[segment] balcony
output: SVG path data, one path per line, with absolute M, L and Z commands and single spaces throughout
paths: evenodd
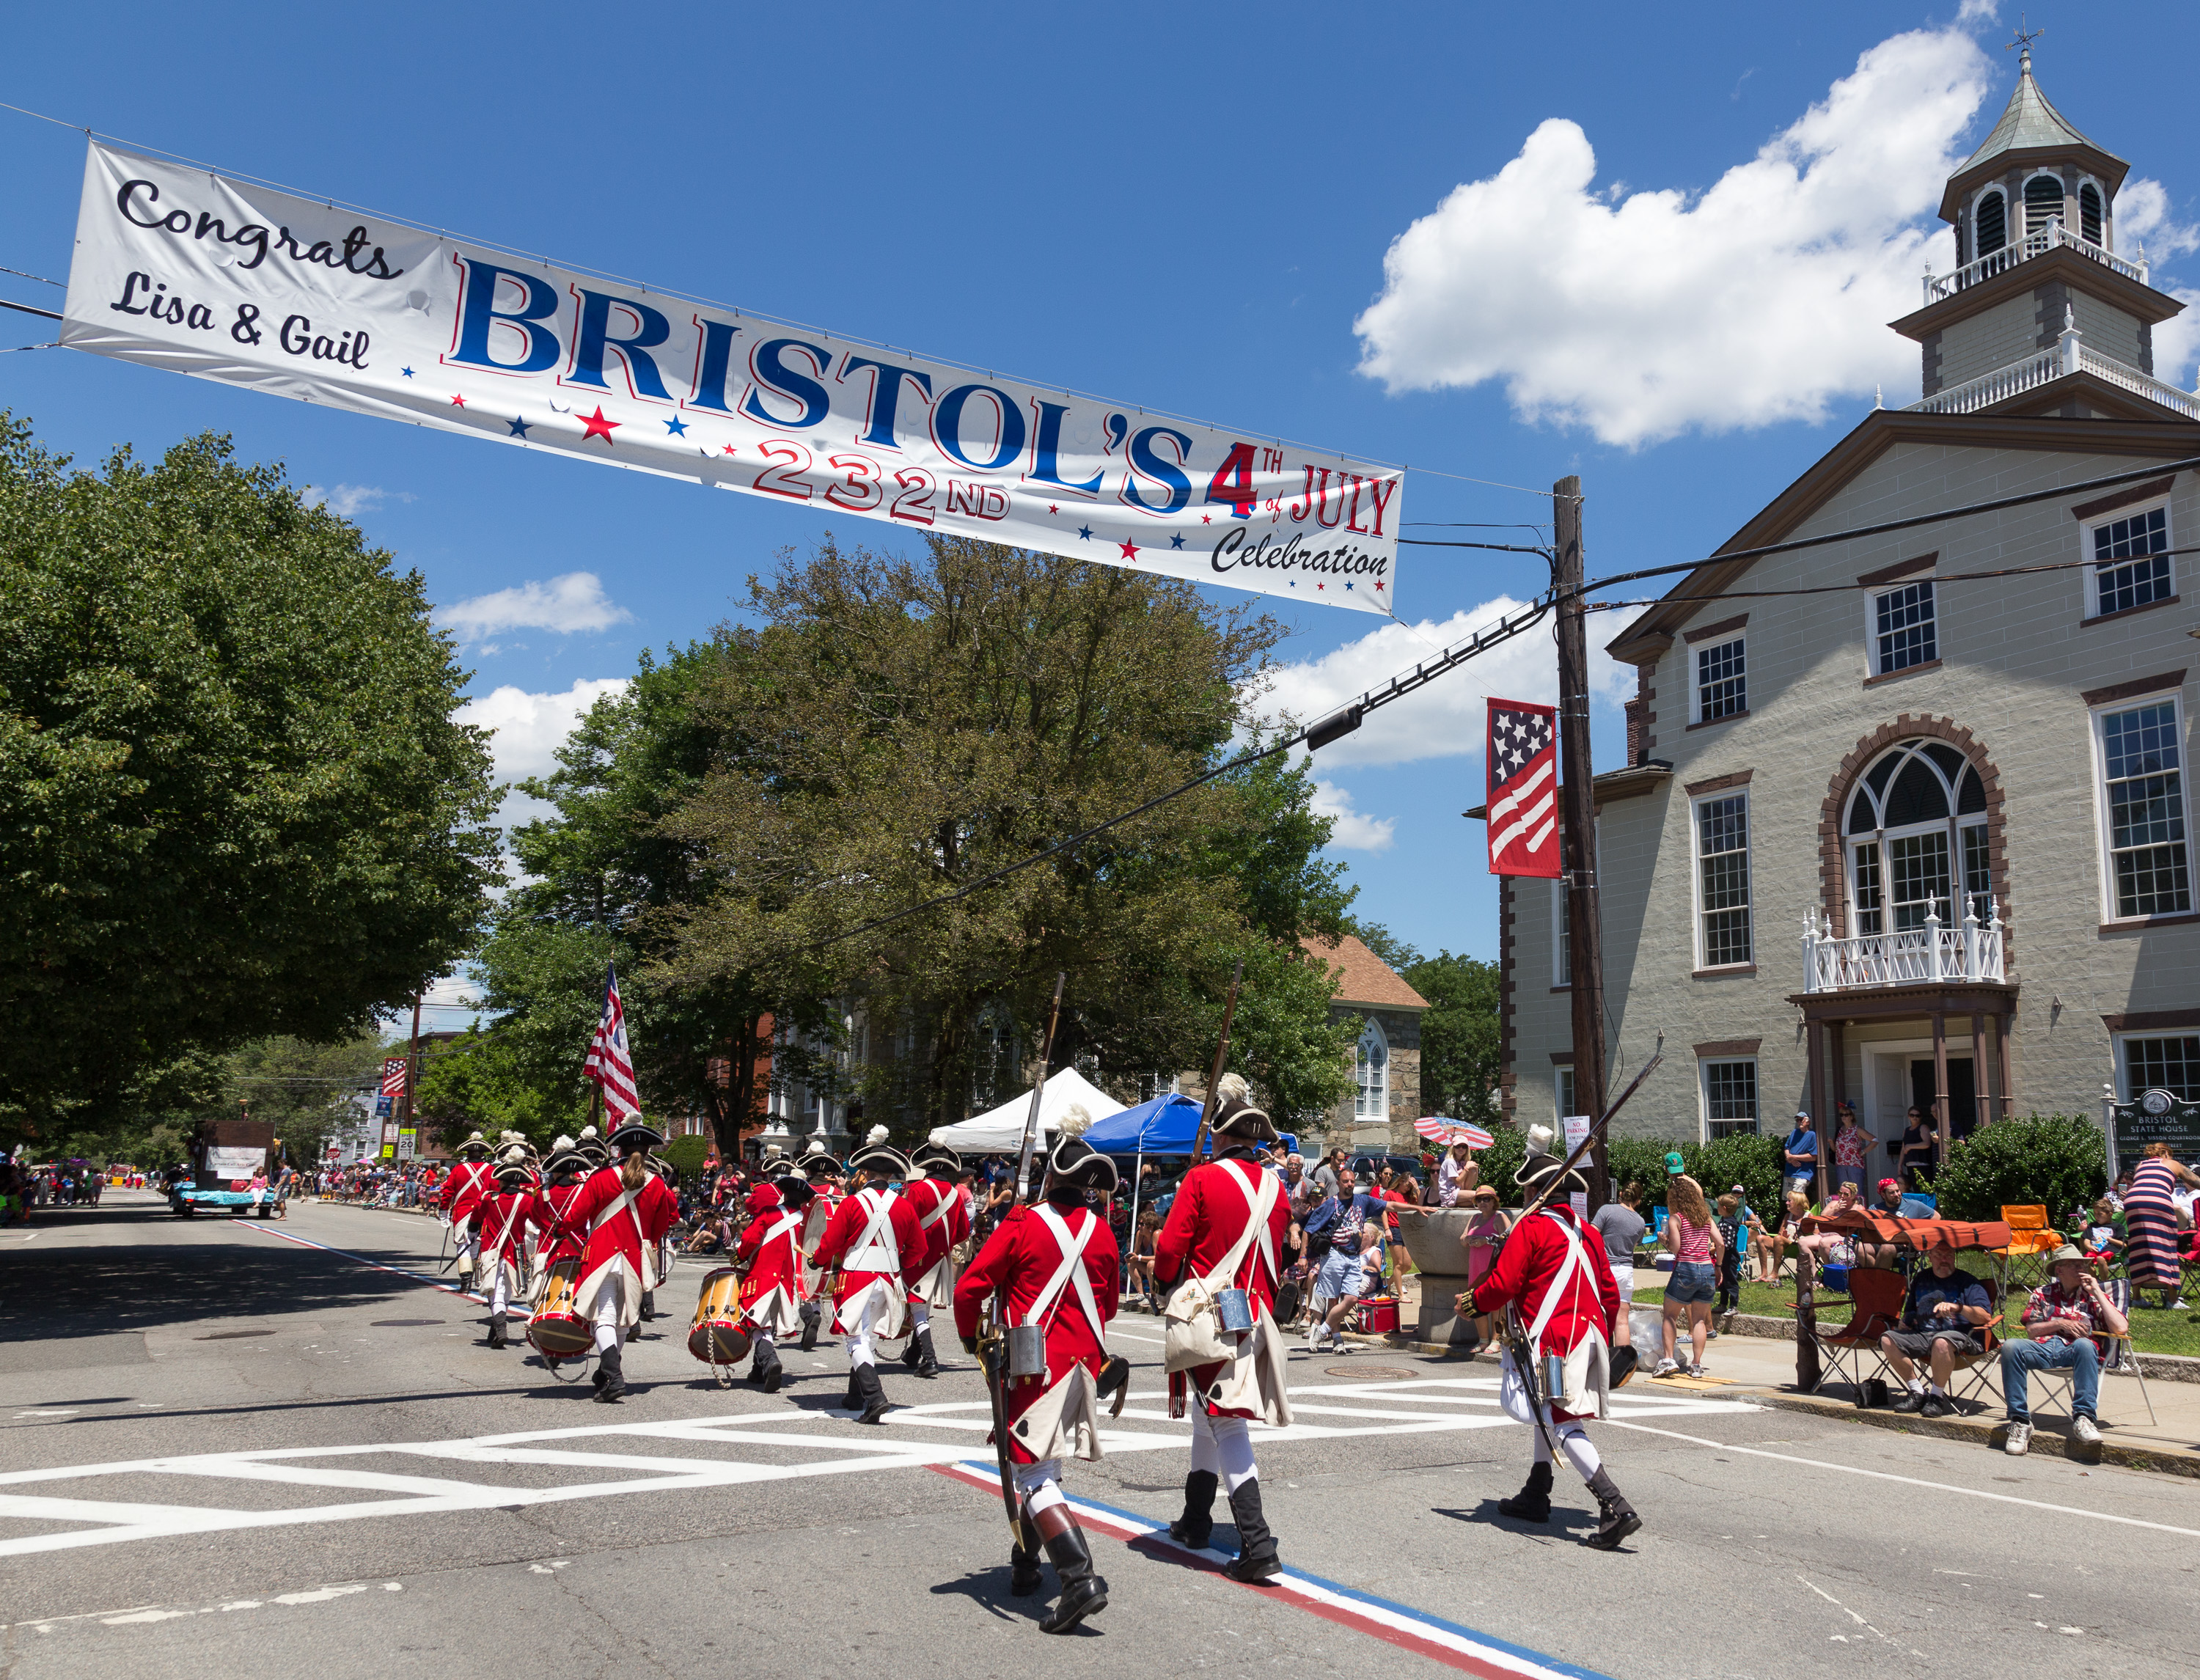
M 2140 284 L 2149 284 L 2149 266 L 2143 255 L 2137 261 L 2119 257 L 2101 245 L 2068 231 L 2057 219 L 2043 229 L 2026 234 L 2022 239 L 1940 277 L 1928 272 L 1923 278 L 1924 304 L 1929 307 L 1981 282 L 2057 248 L 2067 249 Z
M 1804 991 L 1809 994 L 1956 982 L 2004 984 L 2004 928 L 1995 905 L 1986 923 L 1969 911 L 1960 923 L 1943 923 L 1934 899 L 1922 926 L 1893 932 L 1836 938 L 1816 906 L 1805 914 L 1803 940 Z
M 2184 391 L 2084 347 L 2075 331 L 2068 331 L 2058 347 L 2041 351 L 1969 381 L 1943 389 L 1908 406 L 1905 412 L 1959 414 L 1980 412 L 2069 374 L 2083 372 L 2144 397 L 2187 419 L 2200 419 L 2200 394 Z

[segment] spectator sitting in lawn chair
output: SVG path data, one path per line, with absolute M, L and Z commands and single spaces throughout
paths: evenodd
M 2101 1438 L 2096 1418 L 2101 1355 L 2094 1337 L 2127 1335 L 2129 1324 L 2086 1267 L 2085 1257 L 2075 1245 L 2063 1244 L 2050 1256 L 2051 1280 L 2031 1296 L 2022 1316 L 2026 1339 L 2006 1341 L 1999 1350 L 2009 1422 L 2004 1450 L 2012 1457 L 2026 1454 L 2033 1431 L 2028 1409 L 2028 1375 L 2034 1371 L 2067 1369 L 2072 1373 L 2071 1443 L 2086 1448 L 2098 1445 Z
M 2121 1259 L 2128 1240 L 2127 1227 L 2121 1212 L 2109 1197 L 2103 1196 L 2094 1203 L 2089 1216 L 2082 1214 L 2077 1218 L 2079 1243 L 2088 1260 L 2113 1262 Z
M 1815 1261 L 1819 1267 L 1853 1265 L 1856 1261 L 1856 1244 L 1851 1232 L 1823 1230 L 1796 1238 L 1794 1246 L 1807 1261 Z M 1854 1185 L 1842 1184 L 1817 1212 L 1823 1220 L 1864 1210 L 1858 1190 Z
M 1857 1245 L 1858 1264 L 1886 1269 L 1904 1270 L 1909 1255 L 1901 1244 L 1860 1240 Z M 1882 1219 L 1895 1220 L 1902 1219 L 1903 1187 L 1895 1178 L 1881 1178 L 1877 1186 L 1877 1201 L 1865 1211 Z
M 1914 1278 L 1907 1293 L 1901 1328 L 1882 1335 L 1881 1347 L 1893 1370 L 1909 1391 L 1892 1409 L 1930 1419 L 1954 1414 L 1958 1408 L 1947 1390 L 1955 1357 L 1981 1353 L 1985 1346 L 1979 1333 L 1992 1318 L 1989 1296 L 1978 1279 L 1956 1271 L 1954 1248 L 1943 1240 L 1929 1250 L 1929 1269 Z M 1930 1383 L 1918 1376 L 1914 1361 L 1922 1360 L 1928 1364 Z

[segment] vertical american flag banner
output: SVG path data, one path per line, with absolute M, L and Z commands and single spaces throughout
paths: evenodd
M 382 1072 L 381 1095 L 393 1099 L 403 1094 L 406 1088 L 409 1057 L 390 1057 L 384 1060 Z
M 584 1076 L 598 1084 L 602 1091 L 607 1115 L 614 1125 L 641 1116 L 625 1021 L 613 966 L 607 967 L 607 981 L 602 1012 L 584 1063 Z
M 1558 772 L 1554 708 L 1493 698 L 1488 704 L 1487 774 L 1488 781 L 1487 826 L 1490 873 L 1504 875 L 1559 878 L 1562 874 L 1558 833 Z

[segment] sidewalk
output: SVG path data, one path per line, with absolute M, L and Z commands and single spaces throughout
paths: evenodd
M 1999 1450 L 2007 1419 L 1996 1380 L 1994 1392 L 1967 1404 L 1962 1416 L 1936 1420 L 1857 1406 L 1850 1384 L 1829 1381 L 1815 1396 L 1796 1392 L 1794 1340 L 1726 1332 L 1709 1344 L 1706 1357 L 1706 1383 L 1648 1378 L 1649 1360 L 1630 1385 L 1681 1388 L 1905 1433 L 1961 1441 Z M 2067 1416 L 2059 1409 L 2066 1396 L 2058 1390 L 2050 1401 L 2044 1385 L 2035 1381 L 2032 1453 L 2109 1464 L 2200 1479 L 2200 1383 L 2149 1376 L 2145 1393 L 2154 1412 L 2151 1422 L 2137 1380 L 2126 1375 L 2103 1375 L 2098 1420 L 2104 1437 L 2098 1454 L 2066 1449 Z M 1413 1342 L 1403 1332 L 1381 1337 L 1348 1335 L 1354 1342 L 1458 1359 L 1456 1350 Z M 1485 1348 L 1472 1362 L 1496 1371 L 1497 1352 Z M 1413 1314 L 1401 1298 L 1401 1322 L 1411 1321 Z

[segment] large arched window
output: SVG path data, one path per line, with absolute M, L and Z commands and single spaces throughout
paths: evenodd
M 1021 1072 L 1014 1017 L 1004 1004 L 997 1000 L 982 1007 L 974 1025 L 971 1104 L 974 1114 L 987 1111 L 1015 1094 Z
M 2043 173 L 2034 176 L 2025 184 L 2023 197 L 2027 235 L 2039 234 L 2045 230 L 2050 221 L 2062 219 L 2064 212 L 2065 191 L 2061 178 Z
M 1389 1046 L 1379 1021 L 1371 1017 L 1367 1021 L 1355 1048 L 1355 1117 L 1377 1122 L 1387 1119 Z
M 2092 183 L 2089 182 L 2080 187 L 2079 196 L 2080 233 L 2085 239 L 2098 245 L 2103 243 L 2103 220 L 2102 199 L 2099 191 Z
M 1976 257 L 1981 258 L 2002 249 L 2007 242 L 2007 225 L 2006 205 L 2004 194 L 1997 190 L 1984 194 L 1979 201 L 1975 213 Z
M 1935 909 L 1943 923 L 1959 922 L 1968 910 L 1985 922 L 1992 917 L 1986 799 L 1978 769 L 1954 747 L 1942 741 L 1916 738 L 1896 744 L 1871 764 L 1852 790 L 1843 822 L 1848 889 L 1853 932 L 1864 935 L 1917 928 Z M 1960 870 L 1963 898 L 1957 900 L 1955 883 Z

